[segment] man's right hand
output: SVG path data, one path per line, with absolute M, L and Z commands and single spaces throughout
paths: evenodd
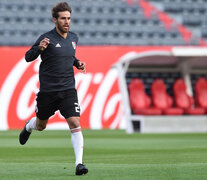
M 39 49 L 42 51 L 44 51 L 48 46 L 50 42 L 51 41 L 47 38 L 45 38 L 40 42 L 39 47 Z

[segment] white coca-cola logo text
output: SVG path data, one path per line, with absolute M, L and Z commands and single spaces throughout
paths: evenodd
M 120 121 L 122 120 L 121 99 L 119 91 L 114 92 L 113 89 L 117 81 L 117 69 L 111 69 L 105 74 L 102 72 L 89 73 L 83 74 L 78 72 L 75 76 L 78 94 L 79 102 L 81 106 L 81 112 L 84 116 L 88 122 L 90 128 L 95 129 L 99 129 L 103 128 L 103 124 L 110 120 L 111 121 L 106 128 L 115 128 L 119 127 Z M 12 99 L 15 93 L 17 93 L 16 90 L 21 81 L 21 79 L 31 64 L 32 63 L 26 63 L 23 57 L 13 68 L 9 73 L 7 77 L 2 85 L 0 96 L 0 130 L 6 130 L 10 128 L 8 124 L 8 114 Z M 38 85 L 38 71 L 40 60 L 39 58 L 33 65 L 33 70 L 35 73 L 27 80 L 18 96 L 16 104 L 16 115 L 20 121 L 26 121 L 34 112 L 36 102 L 35 100 L 28 106 L 30 99 L 33 94 L 38 92 L 37 83 Z M 58 120 L 48 124 L 48 128 L 50 129 L 66 127 L 65 123 L 59 122 Z

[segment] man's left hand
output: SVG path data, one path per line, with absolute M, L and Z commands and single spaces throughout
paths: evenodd
M 82 73 L 86 73 L 86 66 L 85 62 L 83 62 L 79 61 L 78 64 L 78 69 L 81 70 Z

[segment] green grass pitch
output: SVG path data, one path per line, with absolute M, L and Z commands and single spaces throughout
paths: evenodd
M 70 135 L 69 131 L 50 131 L 36 132 L 34 131 L 26 145 L 20 146 L 18 140 L 19 131 L 0 131 L 0 180 L 71 180 L 75 179 L 94 180 L 207 180 L 207 134 L 203 133 L 197 134 L 137 134 L 128 135 L 122 130 L 83 130 L 85 143 L 84 152 L 84 162 L 89 169 L 89 174 L 82 176 L 75 176 L 74 154 L 70 139 Z

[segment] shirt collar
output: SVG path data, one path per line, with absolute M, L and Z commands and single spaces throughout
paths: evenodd
M 53 29 L 53 32 L 63 39 L 66 39 L 64 38 L 57 32 L 56 27 Z M 68 34 L 66 38 L 67 40 L 69 36 L 69 31 Z

